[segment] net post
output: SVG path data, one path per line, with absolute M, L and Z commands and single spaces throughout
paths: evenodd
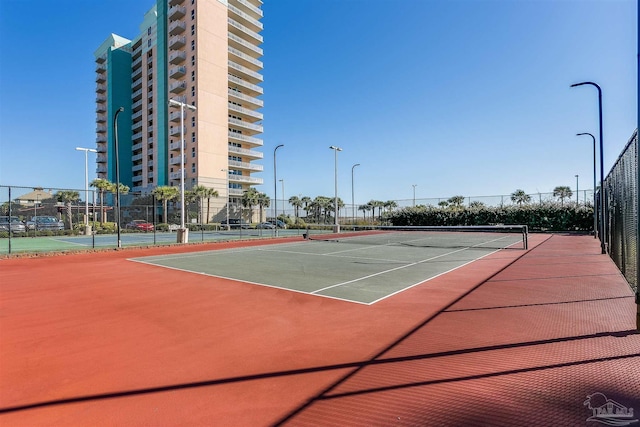
M 527 225 L 523 225 L 522 227 L 523 241 L 524 250 L 528 250 L 528 227 Z

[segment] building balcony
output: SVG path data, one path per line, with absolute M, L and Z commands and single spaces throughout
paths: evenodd
M 263 49 L 252 43 L 228 31 L 228 38 L 231 45 L 244 53 L 255 57 L 259 57 L 263 56 Z
M 229 99 L 236 102 L 240 102 L 244 105 L 250 105 L 256 108 L 261 108 L 264 104 L 263 100 L 241 93 L 232 89 L 228 89 Z
M 229 153 L 239 154 L 243 156 L 244 157 L 246 157 L 254 159 L 261 159 L 264 157 L 264 153 L 248 149 L 237 147 L 230 145 L 229 144 L 228 149 Z
M 252 31 L 259 32 L 263 30 L 263 24 L 258 20 L 249 14 L 244 12 L 238 8 L 230 4 L 229 3 L 228 9 L 233 19 L 252 30 Z
M 263 66 L 263 62 L 239 50 L 232 47 L 228 47 L 228 53 L 234 56 L 230 57 L 239 65 L 246 66 L 249 70 L 255 71 L 262 70 Z
M 140 142 L 133 145 L 132 146 L 132 152 L 135 152 L 142 149 L 142 142 Z
M 169 174 L 170 180 L 180 180 L 181 178 L 182 169 L 177 170 L 179 171 L 173 172 L 172 172 Z
M 142 128 L 142 120 L 141 120 L 134 122 L 132 125 L 132 132 L 136 132 L 138 130 Z
M 104 83 L 106 81 L 106 77 L 104 73 L 97 73 L 96 78 L 96 82 L 99 83 Z
M 142 171 L 143 167 L 143 165 L 141 164 L 137 165 L 133 165 L 132 168 L 132 172 L 137 172 Z
M 142 154 L 138 154 L 131 157 L 132 162 L 136 162 L 141 160 L 143 156 Z
M 96 103 L 105 103 L 107 100 L 106 96 L 104 95 L 97 95 L 96 98 Z
M 142 67 L 140 67 L 138 68 L 132 72 L 132 80 L 134 80 L 141 76 L 142 72 Z
M 135 101 L 141 100 L 142 96 L 142 89 L 140 89 L 136 91 L 132 94 L 132 98 L 134 102 Z
M 97 154 L 96 158 L 96 162 L 99 163 L 105 163 L 107 162 L 107 158 L 106 154 Z
M 131 65 L 134 70 L 139 67 L 142 62 L 142 56 L 139 56 L 138 58 L 132 61 L 132 65 Z
M 143 133 L 141 132 L 139 132 L 132 135 L 132 141 L 138 141 L 142 139 Z
M 259 34 L 246 26 L 231 18 L 228 18 L 229 29 L 235 34 L 239 36 L 244 38 L 249 37 L 253 41 L 254 41 L 258 44 L 263 44 L 263 37 Z
M 139 110 L 141 110 L 142 102 L 142 100 L 140 100 L 132 104 L 132 111 L 137 112 Z
M 255 124 L 242 120 L 235 119 L 233 118 L 229 118 L 228 121 L 229 125 L 242 129 L 253 131 L 257 133 L 263 133 L 263 126 L 260 124 Z
M 172 151 L 181 151 L 181 142 L 179 141 L 178 141 L 171 143 L 169 146 L 169 150 Z M 179 134 L 179 131 L 178 132 Z
M 263 94 L 263 88 L 247 81 L 232 75 L 228 75 L 229 87 L 234 88 L 242 88 L 242 92 L 251 96 L 258 96 Z
M 95 71 L 99 73 L 107 71 L 106 70 L 106 65 L 104 62 L 100 62 L 96 64 L 96 68 Z
M 259 112 L 249 109 L 235 105 L 236 104 L 229 103 L 228 106 L 229 110 L 244 116 L 252 118 L 259 120 L 263 120 L 263 114 Z
M 142 85 L 142 79 L 140 78 L 136 78 L 138 79 L 134 80 L 131 86 L 131 90 L 134 91 L 141 89 Z
M 248 176 L 240 175 L 229 174 L 228 177 L 229 178 L 229 182 L 246 183 L 246 184 L 259 185 L 263 184 L 263 179 L 261 178 L 256 178 Z
M 96 143 L 99 144 L 105 144 L 107 143 L 107 139 L 106 135 L 101 134 L 96 137 Z
M 186 88 L 186 81 L 179 81 L 170 84 L 169 91 L 173 93 L 179 93 L 185 90 Z
M 96 62 L 99 63 L 104 63 L 106 60 L 106 53 L 96 58 Z
M 260 172 L 264 169 L 263 165 L 255 164 L 247 162 L 243 162 L 230 160 L 229 159 L 228 164 L 230 168 L 232 167 L 238 169 L 242 169 L 251 171 Z
M 185 1 L 183 0 L 169 0 L 169 6 L 174 6 L 182 4 Z
M 171 128 L 170 128 L 169 132 L 170 136 L 180 136 L 181 132 L 181 127 L 179 126 Z
M 228 66 L 231 73 L 235 75 L 239 74 L 241 78 L 253 84 L 260 84 L 263 80 L 263 76 L 259 73 L 228 59 Z
M 177 165 L 181 164 L 181 160 L 181 156 L 175 156 L 171 158 L 169 162 L 171 166 L 172 165 Z M 184 161 L 182 162 L 183 164 L 184 162 Z
M 245 0 L 234 0 L 232 2 L 238 5 L 241 9 L 245 11 L 249 14 L 255 19 L 259 19 L 263 17 L 263 11 L 258 7 L 253 4 L 249 1 Z
M 105 133 L 107 132 L 107 128 L 106 125 L 97 125 L 96 128 L 96 132 L 99 133 Z
M 178 111 L 173 111 L 175 112 L 171 112 L 169 116 L 169 120 L 173 122 L 177 122 L 179 123 L 181 119 L 181 113 Z
M 175 78 L 184 76 L 186 73 L 186 67 L 184 66 L 175 66 L 177 67 L 172 67 L 169 71 L 169 75 L 171 78 Z
M 177 5 L 171 7 L 168 12 L 168 16 L 170 20 L 177 20 L 185 16 L 186 12 L 186 8 L 182 6 Z
M 102 113 L 106 112 L 106 105 L 105 107 L 104 103 L 101 103 L 97 105 L 96 110 L 97 113 Z
M 185 36 L 181 36 L 175 35 L 177 36 L 172 36 L 169 40 L 169 48 L 175 50 L 176 50 L 182 47 L 186 44 L 186 38 Z
M 174 21 L 169 24 L 169 33 L 170 35 L 174 35 L 179 34 L 185 31 L 186 28 L 186 24 L 182 21 Z
M 229 141 L 234 142 L 246 143 L 252 146 L 263 146 L 263 141 L 262 139 L 251 136 L 229 131 L 228 134 Z
M 96 117 L 96 121 L 99 123 L 106 123 L 106 118 L 107 120 L 106 114 L 98 114 Z
M 231 188 L 227 190 L 229 191 L 228 192 L 229 196 L 243 196 L 245 190 L 241 189 Z
M 142 115 L 142 109 L 140 109 L 140 110 L 136 112 L 131 116 L 132 120 L 134 120 L 139 119 Z
M 107 172 L 107 167 L 104 165 L 98 165 L 96 169 L 96 173 L 101 174 L 106 174 Z
M 169 56 L 169 62 L 172 64 L 178 64 L 183 62 L 186 58 L 186 53 L 183 51 L 173 51 Z
M 99 93 L 104 93 L 106 90 L 106 85 L 104 84 L 97 84 L 96 87 L 96 91 Z

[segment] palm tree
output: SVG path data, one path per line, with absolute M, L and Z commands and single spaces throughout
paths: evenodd
M 461 208 L 463 203 L 464 203 L 464 196 L 461 196 L 457 195 L 459 196 L 454 196 L 448 199 L 449 206 L 450 206 L 455 209 L 459 209 Z
M 262 221 L 264 217 L 263 212 L 264 208 L 268 208 L 270 205 L 270 199 L 268 195 L 264 193 L 258 192 L 257 197 L 257 203 L 260 209 L 260 221 Z
M 72 203 L 79 201 L 80 197 L 79 193 L 76 191 L 67 190 L 57 191 L 56 196 L 57 201 L 64 203 L 66 207 L 66 213 L 69 225 L 69 229 L 71 230 L 73 229 L 72 216 Z
M 445 200 L 442 200 L 438 202 L 438 206 L 442 208 L 444 208 L 448 207 L 449 203 L 449 202 Z
M 366 222 L 366 212 L 370 211 L 372 209 L 371 205 L 367 204 L 363 204 L 365 205 L 359 205 L 358 210 L 364 211 L 363 212 L 363 218 Z
M 558 186 L 554 188 L 553 192 L 553 196 L 559 198 L 561 202 L 561 206 L 563 206 L 564 199 L 567 198 L 571 198 L 572 194 L 570 187 L 566 186 Z
M 294 207 L 295 217 L 295 221 L 297 222 L 299 214 L 299 209 L 303 206 L 303 202 L 300 198 L 296 196 L 293 196 L 289 198 L 288 202 Z
M 389 213 L 398 206 L 396 201 L 391 200 L 389 201 L 384 202 L 384 208 L 388 210 L 388 214 Z
M 210 197 L 218 197 L 218 193 L 215 189 L 207 187 L 200 185 L 196 185 L 191 190 L 201 202 L 200 206 L 202 206 L 202 200 L 206 198 L 207 200 L 207 206 L 206 223 L 209 223 L 210 201 Z M 202 210 L 200 207 L 200 215 Z M 200 221 L 203 222 L 205 221 Z
M 531 198 L 531 196 L 527 194 L 522 190 L 518 189 L 512 193 L 511 196 L 511 201 L 518 204 L 519 205 L 530 202 Z
M 473 201 L 469 204 L 469 208 L 474 209 L 481 209 L 486 207 L 485 203 L 484 203 L 480 201 Z
M 101 178 L 98 178 L 93 180 L 90 184 L 90 186 L 95 188 L 99 191 L 100 205 L 100 210 L 101 214 L 100 216 L 100 220 L 102 224 L 105 222 L 104 201 L 104 193 L 111 190 L 114 185 L 113 183 L 105 179 Z
M 373 213 L 373 217 L 375 217 L 375 208 L 378 208 L 379 210 L 378 214 L 378 218 L 381 218 L 382 214 L 382 209 L 384 206 L 384 202 L 376 200 L 372 200 L 367 203 L 372 207 Z
M 177 187 L 167 186 L 160 186 L 153 189 L 152 193 L 158 200 L 162 201 L 163 205 L 163 222 L 168 223 L 168 201 L 176 199 L 179 195 L 179 190 Z
M 250 212 L 250 218 L 253 218 L 253 207 L 259 204 L 258 202 L 259 200 L 260 194 L 255 188 L 251 187 L 244 191 L 242 196 L 241 201 L 243 207 L 249 208 Z M 261 216 L 260 220 L 262 218 L 262 214 Z
M 310 208 L 309 207 L 312 202 L 312 200 L 310 197 L 306 196 L 302 197 L 301 201 L 304 205 L 303 211 L 304 210 L 305 210 L 307 218 L 309 216 L 309 212 Z

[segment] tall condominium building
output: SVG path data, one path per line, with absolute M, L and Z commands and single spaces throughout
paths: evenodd
M 211 200 L 212 212 L 221 212 L 226 203 L 236 207 L 245 189 L 264 182 L 252 174 L 263 171 L 263 166 L 254 162 L 261 159 L 262 107 L 262 35 L 262 0 L 159 0 L 145 15 L 138 36 L 131 41 L 112 33 L 96 51 L 97 177 L 116 182 L 114 118 L 119 107 L 125 107 L 117 116 L 119 181 L 135 192 L 149 192 L 158 186 L 180 186 L 182 167 L 186 189 L 198 185 L 216 189 L 220 197 Z M 184 158 L 181 158 L 181 110 L 169 104 L 170 99 L 197 107 L 195 111 L 184 108 Z

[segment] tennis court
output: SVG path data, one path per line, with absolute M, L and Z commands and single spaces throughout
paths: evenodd
M 383 230 L 337 235 L 313 235 L 311 239 L 293 243 L 181 254 L 165 255 L 131 259 L 133 261 L 199 274 L 228 279 L 364 304 L 372 304 L 424 282 L 471 263 L 477 262 L 501 249 L 523 249 L 523 238 L 519 228 L 506 230 L 492 228 L 456 230 L 452 232 L 432 231 L 433 227 L 428 228 L 396 229 L 389 227 Z

